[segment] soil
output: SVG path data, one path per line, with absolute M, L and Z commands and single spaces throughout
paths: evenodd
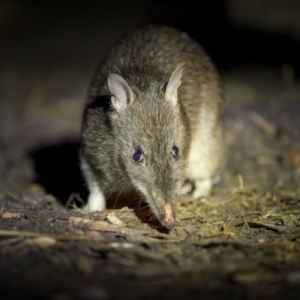
M 284 65 L 282 69 L 256 68 L 238 69 L 221 73 L 225 88 L 226 104 L 224 119 L 225 142 L 227 150 L 225 166 L 219 182 L 210 197 L 194 200 L 187 195 L 178 200 L 178 223 L 172 231 L 166 232 L 151 217 L 151 213 L 134 192 L 110 197 L 108 209 L 100 213 L 86 214 L 82 208 L 88 194 L 80 173 L 77 153 L 80 140 L 80 123 L 87 85 L 93 72 L 95 55 L 83 64 L 78 55 L 73 58 L 57 60 L 55 66 L 41 57 L 36 57 L 34 66 L 21 58 L 14 64 L 3 59 L 1 74 L 0 126 L 0 299 L 7 299 L 155 299 L 299 299 L 300 289 L 300 115 L 300 84 L 290 65 Z M 17 48 L 19 41 L 11 49 Z

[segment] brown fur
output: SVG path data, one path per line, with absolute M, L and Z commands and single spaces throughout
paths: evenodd
M 144 195 L 154 213 L 167 228 L 173 228 L 175 220 L 177 199 L 185 179 L 195 182 L 212 178 L 216 173 L 222 161 L 222 138 L 221 119 L 223 111 L 223 101 L 222 90 L 218 74 L 210 59 L 200 45 L 183 33 L 165 26 L 150 26 L 125 36 L 113 47 L 97 69 L 89 89 L 87 104 L 83 120 L 81 156 L 83 172 L 89 187 L 96 186 L 103 192 L 127 188 L 132 186 Z M 132 92 L 134 100 L 124 111 L 117 111 L 110 102 L 111 93 L 107 83 L 107 78 L 112 73 L 120 75 L 128 84 Z M 178 89 L 178 100 L 175 106 L 165 100 L 165 90 L 171 75 L 178 66 L 183 68 L 181 83 Z M 132 156 L 136 150 L 142 150 L 145 162 L 141 165 L 133 161 Z M 171 148 L 175 145 L 179 148 L 179 156 L 174 159 Z M 204 170 L 198 173 L 197 165 Z

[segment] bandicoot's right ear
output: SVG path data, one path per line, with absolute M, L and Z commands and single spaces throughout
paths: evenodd
M 127 107 L 127 106 L 132 104 L 134 100 L 133 94 L 131 89 L 128 84 L 123 77 L 120 76 L 116 74 L 110 74 L 108 77 L 108 86 L 111 93 L 112 94 L 111 99 L 112 104 L 117 111 L 124 111 Z

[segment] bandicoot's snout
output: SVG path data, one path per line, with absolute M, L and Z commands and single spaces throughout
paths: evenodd
M 170 230 L 174 228 L 176 221 L 174 213 L 172 209 L 171 204 L 167 203 L 164 207 L 164 216 L 161 221 L 162 225 L 167 229 Z

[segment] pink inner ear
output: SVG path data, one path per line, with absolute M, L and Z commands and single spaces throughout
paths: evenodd
M 114 107 L 117 111 L 121 111 L 126 109 L 128 105 L 132 104 L 133 100 L 133 94 L 129 86 L 123 77 L 120 76 L 116 74 L 110 74 L 108 77 L 108 86 L 110 91 L 112 95 L 111 100 Z
M 177 101 L 177 91 L 181 83 L 181 79 L 183 67 L 179 67 L 175 69 L 170 78 L 166 89 L 165 98 L 166 101 L 170 101 L 173 105 L 176 105 Z

